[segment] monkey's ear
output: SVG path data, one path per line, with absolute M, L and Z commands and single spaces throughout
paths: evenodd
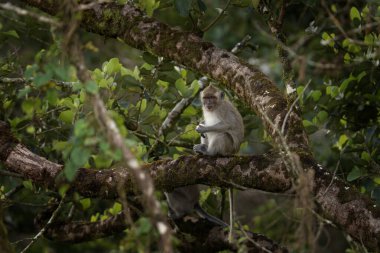
M 221 99 L 224 99 L 225 95 L 225 94 L 222 90 L 220 95 Z

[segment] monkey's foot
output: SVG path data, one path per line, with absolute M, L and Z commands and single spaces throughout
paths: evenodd
M 207 145 L 205 144 L 196 144 L 195 146 L 194 144 L 193 150 L 197 153 L 205 155 L 207 154 Z

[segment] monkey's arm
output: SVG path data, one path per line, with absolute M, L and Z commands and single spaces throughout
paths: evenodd
M 210 126 L 207 126 L 203 124 L 199 124 L 196 128 L 195 130 L 200 133 L 215 132 L 225 132 L 231 129 L 231 126 L 222 122 L 220 122 Z

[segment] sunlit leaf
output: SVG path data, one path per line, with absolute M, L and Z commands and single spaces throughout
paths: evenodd
M 1 32 L 4 34 L 12 37 L 19 38 L 19 37 L 18 33 L 14 30 L 8 30 L 10 31 Z
M 82 206 L 83 210 L 84 210 L 88 209 L 91 205 L 91 200 L 90 198 L 87 198 L 80 200 L 80 202 Z
M 75 114 L 72 110 L 65 110 L 67 111 L 62 111 L 59 115 L 59 119 L 64 122 L 68 124 L 71 124 L 73 121 Z
M 358 9 L 356 7 L 352 7 L 350 11 L 350 17 L 353 22 L 354 19 L 358 19 L 360 22 L 361 18 L 360 13 Z

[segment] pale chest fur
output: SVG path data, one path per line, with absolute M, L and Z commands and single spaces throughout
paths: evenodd
M 204 113 L 205 125 L 208 126 L 214 125 L 220 122 L 221 121 L 216 113 L 211 112 L 204 110 L 203 115 Z

